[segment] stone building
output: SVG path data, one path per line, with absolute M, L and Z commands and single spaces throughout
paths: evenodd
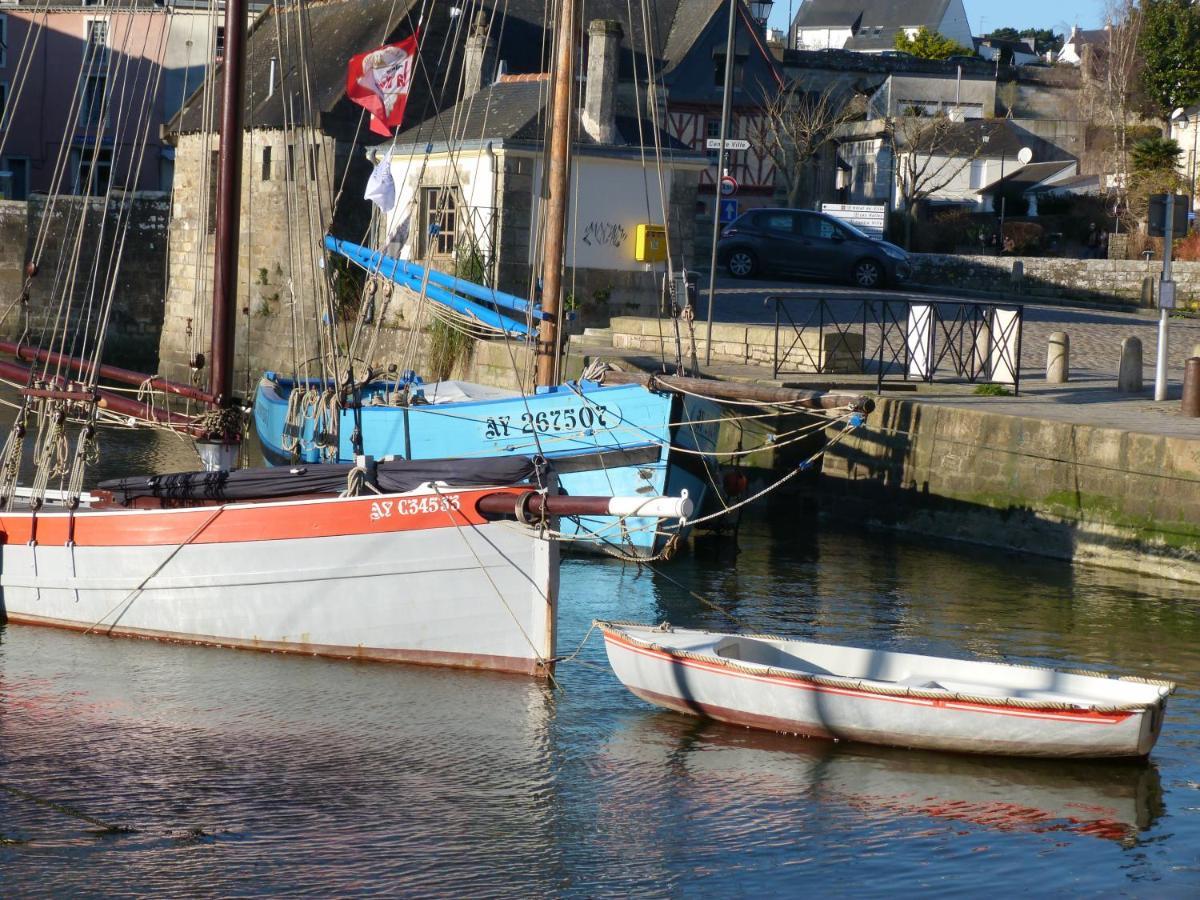
M 417 3 L 382 4 L 368 0 L 321 0 L 317 2 L 270 7 L 250 25 L 247 36 L 245 129 L 243 152 L 236 371 L 246 376 L 245 387 L 250 390 L 265 367 L 303 368 L 303 361 L 321 355 L 320 323 L 329 319 L 330 283 L 325 272 L 321 242 L 327 231 L 362 238 L 370 224 L 370 206 L 361 199 L 369 169 L 363 147 L 378 140 L 360 122 L 361 109 L 345 98 L 346 65 L 351 56 L 381 44 L 404 39 L 412 33 Z M 204 359 L 209 344 L 215 222 L 216 158 L 220 142 L 212 127 L 220 118 L 220 92 L 206 103 L 206 89 L 196 90 L 167 126 L 175 157 L 175 186 L 171 213 L 169 273 L 160 354 L 160 373 L 169 378 L 207 383 Z M 412 118 L 427 115 L 442 103 L 441 90 L 456 93 L 460 61 L 448 65 L 445 81 L 425 75 L 415 79 L 407 111 Z M 448 6 L 435 3 L 422 26 L 423 41 L 435 46 L 447 40 L 455 25 Z

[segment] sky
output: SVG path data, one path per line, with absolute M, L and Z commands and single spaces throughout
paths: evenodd
M 1019 31 L 1028 27 L 1052 29 L 1056 32 L 1069 33 L 1072 24 L 1077 24 L 1082 28 L 1098 28 L 1102 26 L 1103 14 L 1103 0 L 963 0 L 973 33 L 979 35 L 1001 27 L 1011 26 Z M 789 0 L 776 0 L 770 18 L 770 26 L 786 30 L 788 22 Z M 800 0 L 791 0 L 790 7 L 793 14 L 800 4 Z

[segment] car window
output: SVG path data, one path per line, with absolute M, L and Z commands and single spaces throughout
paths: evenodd
M 769 212 L 759 214 L 756 224 L 761 228 L 773 232 L 791 234 L 793 230 L 793 215 L 785 212 Z
M 819 217 L 811 215 L 802 215 L 797 216 L 798 231 L 802 236 L 810 238 L 830 238 L 830 233 L 823 226 L 829 224 Z

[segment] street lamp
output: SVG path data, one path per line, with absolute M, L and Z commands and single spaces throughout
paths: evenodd
M 1200 134 L 1200 106 L 1190 117 L 1183 107 L 1174 110 L 1171 115 L 1172 121 L 1179 123 L 1180 127 L 1191 127 L 1193 132 L 1193 145 L 1191 153 L 1187 191 L 1188 195 L 1192 198 L 1192 205 L 1194 210 L 1196 205 L 1195 199 L 1196 191 L 1197 163 L 1197 139 Z
M 772 0 L 752 0 L 749 4 L 752 17 L 756 20 L 761 27 L 765 28 L 767 24 L 771 10 L 774 4 Z

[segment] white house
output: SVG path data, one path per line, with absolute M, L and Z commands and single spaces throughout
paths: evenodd
M 940 133 L 932 149 L 907 145 L 921 133 L 925 116 L 895 126 L 896 149 L 890 146 L 892 135 L 880 129 L 846 137 L 839 143 L 839 155 L 852 172 L 846 203 L 890 203 L 894 209 L 903 208 L 902 182 L 916 180 L 921 191 L 930 190 L 925 202 L 931 206 L 959 206 L 982 212 L 989 209 L 996 182 L 1007 181 L 1027 166 L 1022 157 L 1039 162 L 1033 170 L 1031 187 L 1074 175 L 1077 164 L 1052 146 L 1004 120 L 971 120 L 949 123 Z
M 1183 152 L 1180 158 L 1180 174 L 1188 185 L 1185 191 L 1193 196 L 1193 209 L 1200 209 L 1200 199 L 1197 195 L 1196 183 L 1200 170 L 1200 104 L 1178 109 L 1173 112 L 1170 121 L 1170 137 L 1177 141 Z
M 388 254 L 487 282 L 499 289 L 526 297 L 534 294 L 534 279 L 539 273 L 544 218 L 542 204 L 549 84 L 547 74 L 507 75 L 368 154 L 373 162 L 388 161 L 394 193 L 377 238 Z M 566 286 L 586 325 L 614 314 L 657 310 L 665 262 L 636 259 L 638 225 L 667 225 L 675 261 L 691 238 L 699 173 L 707 167 L 708 159 L 661 132 L 656 137 L 664 152 L 661 174 L 656 167 L 654 123 L 620 114 L 614 82 L 621 31 L 616 22 L 592 22 L 588 72 L 573 153 L 565 263 L 571 269 Z
M 973 46 L 973 37 L 962 0 L 914 0 L 905 3 L 880 0 L 804 0 L 793 21 L 793 48 L 803 50 L 844 49 L 867 53 L 880 53 L 893 50 L 896 32 L 903 32 L 913 37 L 923 25 L 970 50 Z
M 1057 62 L 1075 65 L 1080 65 L 1087 47 L 1096 47 L 1103 49 L 1107 47 L 1111 30 L 1111 25 L 1101 29 L 1083 30 L 1074 25 L 1061 50 L 1056 57 Z

